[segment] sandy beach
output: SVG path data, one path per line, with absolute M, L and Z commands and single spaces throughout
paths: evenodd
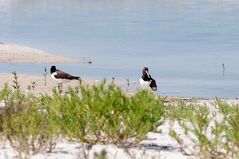
M 1 42 L 0 43 L 0 62 L 3 63 L 55 63 L 59 63 L 78 62 L 86 64 L 89 64 L 93 61 L 91 61 L 84 59 L 66 57 L 53 54 L 37 49 L 26 46 L 24 46 L 16 44 L 12 44 Z M 31 91 L 35 94 L 40 94 L 45 93 L 50 94 L 52 91 L 52 89 L 57 88 L 58 85 L 56 81 L 55 81 L 50 77 L 49 70 L 51 68 L 47 68 L 48 73 L 46 77 L 46 85 L 45 83 L 45 79 L 44 75 L 30 75 L 22 74 L 18 75 L 18 81 L 22 90 L 27 92 Z M 9 73 L 0 73 L 0 74 L 1 79 L 0 88 L 4 88 L 4 84 L 8 84 L 11 88 L 13 84 L 13 80 L 14 76 L 11 72 Z M 74 87 L 78 85 L 79 81 L 77 80 L 73 80 L 71 81 L 63 82 L 63 91 L 66 90 L 70 87 Z M 100 81 L 101 80 L 81 79 L 86 85 L 90 85 L 99 83 Z M 114 81 L 117 83 L 122 83 L 122 81 Z
M 127 1 L 113 0 L 70 0 L 0 0 L 0 112 L 0 159 L 239 159 L 239 60 L 239 0 L 176 1 L 172 0 L 131 0 Z
M 106 150 L 108 158 L 121 159 L 129 159 L 133 158 L 138 159 L 161 158 L 166 159 L 171 159 L 175 158 L 180 159 L 191 159 L 196 157 L 184 153 L 180 149 L 180 147 L 176 141 L 169 136 L 170 124 L 167 120 L 158 128 L 158 132 L 149 132 L 144 140 L 140 144 L 135 147 L 128 149 L 128 153 L 124 149 L 111 144 L 105 145 L 94 145 L 91 149 L 87 150 L 87 155 L 83 157 L 83 149 L 86 153 L 86 150 L 81 148 L 79 143 L 75 142 L 70 142 L 63 138 L 59 140 L 55 149 L 51 153 L 41 152 L 29 157 L 33 159 L 59 159 L 63 158 L 67 159 L 86 158 L 93 159 L 95 154 L 99 154 L 104 150 Z M 47 53 L 43 51 L 23 46 L 12 44 L 8 44 L 0 43 L 0 62 L 21 62 L 40 63 L 63 62 L 71 62 L 80 61 L 80 59 L 71 58 L 59 56 Z M 57 82 L 52 79 L 49 74 L 45 77 L 40 75 L 36 75 L 18 74 L 18 82 L 22 91 L 27 92 L 31 92 L 36 95 L 45 94 L 51 94 L 53 89 L 58 87 Z M 17 156 L 17 152 L 12 148 L 8 142 L 0 142 L 0 159 L 12 159 Z M 215 99 L 189 99 L 183 99 L 187 104 L 201 106 L 207 106 L 213 109 L 215 108 Z M 14 77 L 12 73 L 0 73 L 1 82 L 0 83 L 0 89 L 4 88 L 4 84 L 8 84 L 10 88 L 12 88 Z M 79 80 L 73 80 L 63 84 L 63 90 L 65 91 L 69 87 L 77 87 Z M 172 104 L 176 104 L 179 98 L 173 97 L 162 97 L 165 101 L 165 105 Z M 224 99 L 224 101 L 230 105 L 235 105 L 239 104 L 239 99 Z M 81 79 L 87 85 L 97 84 L 99 81 L 88 79 Z M 178 124 L 173 127 L 176 132 L 181 133 L 182 131 Z M 3 108 L 4 105 L 0 104 Z
M 0 43 L 0 62 L 5 63 L 54 63 L 73 62 L 77 62 L 86 63 L 91 62 L 86 60 L 75 58 L 73 58 L 61 56 L 50 53 L 37 49 L 25 46 L 15 44 L 11 44 L 5 43 L 1 42 L 3 43 Z
M 55 149 L 51 153 L 47 153 L 44 151 L 34 155 L 30 155 L 30 159 L 61 159 L 59 158 L 71 159 L 84 158 L 83 154 L 83 150 L 87 152 L 87 158 L 93 159 L 95 154 L 99 154 L 104 150 L 106 150 L 108 158 L 121 159 L 129 159 L 133 158 L 138 159 L 144 159 L 157 158 L 170 159 L 174 158 L 181 159 L 191 159 L 197 157 L 186 154 L 180 150 L 180 146 L 174 139 L 170 137 L 169 133 L 170 129 L 170 122 L 166 121 L 159 127 L 157 132 L 149 132 L 146 137 L 138 146 L 128 149 L 131 155 L 122 148 L 110 144 L 106 145 L 102 145 L 98 144 L 93 146 L 90 150 L 82 149 L 80 144 L 76 142 L 70 142 L 63 138 L 59 140 Z M 51 94 L 53 88 L 57 88 L 57 83 L 48 75 L 46 79 L 46 87 L 45 84 L 45 80 L 44 76 L 18 74 L 18 80 L 22 90 L 26 92 L 32 92 L 38 95 L 43 93 Z M 12 148 L 8 142 L 0 142 L 0 159 L 12 159 L 17 156 L 17 152 Z M 182 99 L 188 104 L 200 106 L 204 106 L 207 105 L 213 109 L 215 104 L 215 99 Z M 0 87 L 1 89 L 4 85 L 4 83 L 8 83 L 10 87 L 13 85 L 13 74 L 9 73 L 0 73 L 1 80 Z M 162 97 L 167 102 L 164 104 L 176 104 L 179 98 L 173 97 Z M 64 90 L 66 90 L 69 86 L 74 87 L 78 85 L 78 81 L 76 80 L 64 84 Z M 224 99 L 225 102 L 231 105 L 239 104 L 239 99 Z M 84 83 L 89 85 L 96 84 L 98 81 L 87 79 L 82 79 Z M 182 133 L 182 130 L 178 124 L 174 125 L 174 130 L 178 132 L 178 133 Z M 33 82 L 37 82 L 33 91 L 32 86 Z
M 51 93 L 53 89 L 58 87 L 58 83 L 50 77 L 49 73 L 46 78 L 46 86 L 45 83 L 45 78 L 42 74 L 42 76 L 38 75 L 31 75 L 21 74 L 17 74 L 18 78 L 18 81 L 20 85 L 21 90 L 25 91 L 26 92 L 31 92 L 35 94 L 35 95 L 42 94 L 51 94 Z M 12 88 L 14 77 L 12 73 L 0 73 L 1 81 L 0 85 L 0 89 L 4 87 L 4 84 L 8 84 L 9 87 Z M 71 80 L 73 81 L 68 81 L 64 83 L 63 84 L 63 89 L 66 90 L 70 87 L 74 87 L 73 88 L 78 85 L 79 81 L 77 80 Z M 97 81 L 93 80 L 87 79 L 82 79 L 82 80 L 85 84 L 89 84 L 91 85 L 95 83 Z
M 53 151 L 49 153 L 44 151 L 38 152 L 40 153 L 30 155 L 30 159 L 62 159 L 60 158 L 69 159 L 77 159 L 81 158 L 94 159 L 96 154 L 100 154 L 103 150 L 107 152 L 107 158 L 112 159 L 149 159 L 153 158 L 168 159 L 196 159 L 197 157 L 193 156 L 181 151 L 180 146 L 169 134 L 171 126 L 172 126 L 170 122 L 166 120 L 161 126 L 159 126 L 156 132 L 149 132 L 144 140 L 135 147 L 130 148 L 126 150 L 123 148 L 110 144 L 103 145 L 99 144 L 93 145 L 90 149 L 82 148 L 82 146 L 79 142 L 69 141 L 63 138 L 59 139 L 56 146 Z M 32 80 L 37 82 L 34 92 L 41 93 L 49 93 L 53 87 L 56 87 L 56 83 L 47 76 L 47 86 L 44 86 L 44 78 L 39 76 L 19 75 L 19 80 L 22 89 L 26 89 L 27 91 L 27 85 L 31 84 Z M 11 159 L 15 158 L 19 154 L 10 146 L 9 142 L 0 142 L 0 159 Z M 185 99 L 185 102 L 188 104 L 200 106 L 208 106 L 214 109 L 215 103 L 215 99 Z M 7 82 L 8 80 L 11 81 L 13 75 L 9 74 L 0 74 L 1 79 Z M 231 105 L 239 104 L 239 99 L 224 99 L 225 102 Z M 178 124 L 174 124 L 173 127 L 176 132 L 183 135 L 183 130 Z M 177 98 L 170 97 L 167 104 L 176 104 Z M 69 83 L 68 82 L 68 86 L 77 86 L 77 81 L 73 81 Z M 95 82 L 92 80 L 84 80 L 84 82 L 89 84 L 93 84 Z M 191 147 L 190 144 L 186 146 Z M 12 84 L 11 82 L 8 84 Z M 166 97 L 162 97 L 166 99 Z

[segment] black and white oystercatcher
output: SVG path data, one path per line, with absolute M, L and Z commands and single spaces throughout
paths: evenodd
M 51 77 L 59 83 L 62 83 L 63 80 L 79 80 L 80 78 L 81 77 L 70 75 L 72 74 L 69 74 L 58 69 L 55 68 L 57 67 L 53 65 L 53 67 L 52 65 L 50 69 L 51 75 Z
M 140 79 L 140 86 L 145 87 L 149 87 L 154 91 L 158 90 L 157 89 L 157 85 L 156 82 L 151 76 L 149 73 L 149 71 L 148 67 L 144 67 L 143 69 L 142 76 Z

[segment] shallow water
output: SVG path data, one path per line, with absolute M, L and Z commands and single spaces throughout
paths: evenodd
M 157 80 L 159 87 L 159 94 L 164 95 L 191 97 L 206 97 L 211 98 L 216 96 L 223 97 L 239 97 L 239 65 L 238 61 L 239 55 L 239 2 L 235 0 L 187 0 L 183 1 L 173 0 L 72 0 L 43 0 L 39 1 L 31 0 L 0 0 L 0 41 L 21 44 L 41 49 L 49 52 L 72 57 L 86 58 L 92 60 L 94 64 L 88 65 L 76 63 L 66 64 L 56 64 L 60 68 L 73 74 L 78 74 L 86 78 L 100 79 L 105 78 L 111 79 L 113 77 L 119 80 L 124 80 L 129 77 L 133 81 L 139 81 L 143 66 L 149 66 L 151 75 Z M 21 73 L 28 73 L 41 74 L 44 68 L 52 65 L 38 64 L 0 64 L 0 72 L 8 72 L 17 71 Z M 225 71 L 223 76 L 223 69 L 222 64 L 225 64 Z M 137 87 L 136 84 L 131 87 Z

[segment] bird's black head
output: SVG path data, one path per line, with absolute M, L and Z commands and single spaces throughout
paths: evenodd
M 148 71 L 149 70 L 148 67 L 144 67 L 142 73 L 142 79 L 145 81 L 150 81 L 151 78 Z
M 52 65 L 54 66 L 51 66 L 50 70 L 51 74 L 55 72 L 56 70 L 56 66 Z
M 149 70 L 148 67 L 144 67 L 143 69 L 143 73 L 144 75 L 148 73 Z

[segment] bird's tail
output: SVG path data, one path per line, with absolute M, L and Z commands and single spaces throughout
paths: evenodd
M 151 82 L 149 86 L 150 86 L 153 91 L 157 91 L 157 85 L 155 80 L 153 79 L 151 79 Z
M 80 80 L 81 78 L 77 76 L 72 76 L 68 79 L 73 80 Z

